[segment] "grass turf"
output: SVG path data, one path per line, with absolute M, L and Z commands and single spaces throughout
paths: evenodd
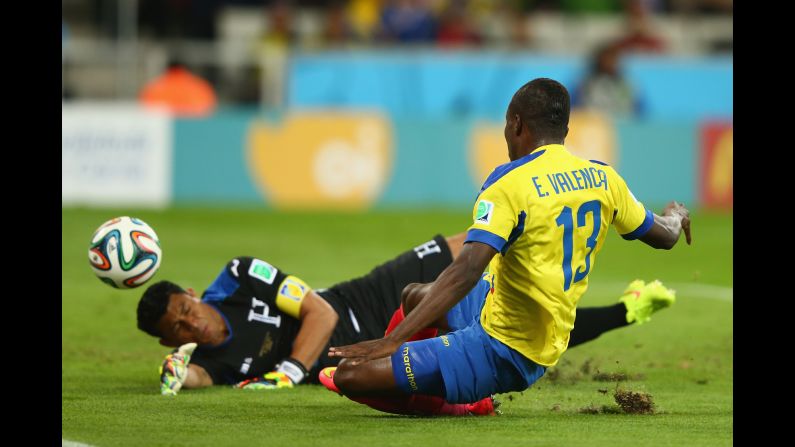
M 671 251 L 655 251 L 640 243 L 622 241 L 613 230 L 591 273 L 591 286 L 579 306 L 614 304 L 624 285 L 634 278 L 658 279 L 678 289 L 676 306 L 656 314 L 650 323 L 613 331 L 567 352 L 559 364 L 527 391 L 502 395 L 504 414 L 498 418 L 411 418 L 380 413 L 329 392 L 319 386 L 302 386 L 292 390 L 251 392 L 224 387 L 185 391 L 174 399 L 159 396 L 157 367 L 167 350 L 135 327 L 135 306 L 143 290 L 114 290 L 96 279 L 88 266 L 87 249 L 92 230 L 111 216 L 129 214 L 144 219 L 158 232 L 164 252 L 163 265 L 153 280 L 169 279 L 202 292 L 232 256 L 256 255 L 320 288 L 360 275 L 376 265 L 438 233 L 452 234 L 468 227 L 468 216 L 457 211 L 384 210 L 367 213 L 322 213 L 179 208 L 160 211 L 63 209 L 62 217 L 62 438 L 98 446 L 161 446 L 244 445 L 295 446 L 404 445 L 408 446 L 481 444 L 498 445 L 691 445 L 729 445 L 733 444 L 732 219 L 730 215 L 698 213 L 693 217 L 694 245 L 687 248 L 683 241 Z M 616 407 L 612 396 L 616 388 L 650 393 L 656 406 L 654 415 L 584 414 L 582 408 Z M 602 382 L 591 379 L 597 373 L 624 373 L 635 379 L 623 382 Z

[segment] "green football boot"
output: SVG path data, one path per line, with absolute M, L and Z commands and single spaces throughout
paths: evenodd
M 625 289 L 624 293 L 618 300 L 623 302 L 627 310 L 626 319 L 628 323 L 642 324 L 649 321 L 653 313 L 659 310 L 669 307 L 675 303 L 675 291 L 667 288 L 659 281 L 655 280 L 646 285 L 643 280 L 635 280 Z

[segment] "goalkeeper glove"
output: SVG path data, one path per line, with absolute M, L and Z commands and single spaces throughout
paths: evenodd
M 188 374 L 188 366 L 191 356 L 197 345 L 196 343 L 188 343 L 181 346 L 175 351 L 167 355 L 159 370 L 160 374 L 160 387 L 161 395 L 176 395 L 181 388 Z
M 307 377 L 308 373 L 304 366 L 298 361 L 288 357 L 279 364 L 276 365 L 277 370 L 266 374 L 261 377 L 255 377 L 238 383 L 235 386 L 242 389 L 267 389 L 290 388 L 299 383 Z

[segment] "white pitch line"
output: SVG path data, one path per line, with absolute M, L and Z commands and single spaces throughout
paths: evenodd
M 702 298 L 733 302 L 733 287 L 720 286 L 708 284 L 691 282 L 681 283 L 673 283 L 663 282 L 663 284 L 670 288 L 675 290 L 677 294 L 677 298 Z M 629 283 L 629 282 L 608 281 L 610 282 L 595 282 L 589 285 L 589 290 L 595 289 L 602 293 L 614 292 L 620 294 Z
M 94 447 L 94 446 L 87 444 L 77 442 L 68 440 L 62 439 L 62 447 Z
M 676 290 L 679 295 L 686 297 L 691 296 L 701 298 L 715 299 L 733 302 L 733 287 L 718 286 L 709 284 L 697 283 L 671 283 L 669 288 Z

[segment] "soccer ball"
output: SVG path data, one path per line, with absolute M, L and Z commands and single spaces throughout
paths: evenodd
M 88 252 L 89 261 L 92 269 L 99 279 L 113 287 L 125 289 L 138 287 L 146 282 L 155 274 L 159 267 L 162 259 L 162 252 L 157 235 L 153 229 L 143 221 L 134 217 L 122 216 L 107 221 L 98 227 L 92 237 Z

